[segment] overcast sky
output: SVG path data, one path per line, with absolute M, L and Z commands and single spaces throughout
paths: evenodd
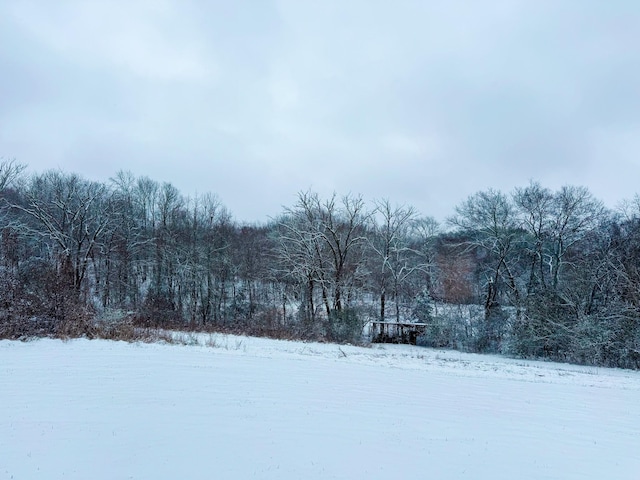
M 175 184 L 184 194 L 215 192 L 240 221 L 264 221 L 294 203 L 297 191 L 311 189 L 323 195 L 357 193 L 368 199 L 383 198 L 415 206 L 421 213 L 443 219 L 470 194 L 491 187 L 507 192 L 534 179 L 553 189 L 565 184 L 584 185 L 610 206 L 640 191 L 640 1 L 634 0 L 308 0 L 94 0 L 0 0 L 0 157 L 16 159 L 38 172 L 55 167 L 104 181 L 121 169 Z

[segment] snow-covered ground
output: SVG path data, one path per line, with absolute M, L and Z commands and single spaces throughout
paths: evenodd
M 208 335 L 184 339 L 201 345 L 128 344 L 119 342 L 79 340 L 69 341 L 0 342 L 0 479 L 426 479 L 640 479 L 640 372 L 636 372 L 506 359 L 405 346 L 379 345 L 369 348 Z

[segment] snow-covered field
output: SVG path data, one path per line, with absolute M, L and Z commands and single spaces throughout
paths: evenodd
M 69 341 L 0 342 L 0 479 L 461 479 L 640 479 L 640 372 L 635 372 L 522 361 L 403 346 L 382 345 L 366 348 L 225 336 L 196 338 L 202 345 L 129 344 L 118 342 L 78 340 Z

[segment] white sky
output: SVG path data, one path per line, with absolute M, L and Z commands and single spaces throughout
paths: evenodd
M 452 0 L 448 1 L 372 0 L 200 0 L 4 0 L 0 2 L 0 157 L 14 158 L 38 171 L 57 167 L 103 181 L 120 169 L 174 183 L 184 194 L 215 192 L 240 221 L 264 221 L 295 201 L 296 192 L 310 188 L 322 194 L 358 192 L 368 199 L 385 197 L 441 219 L 470 194 L 489 187 L 509 191 L 534 179 L 553 189 L 565 184 L 584 185 L 610 206 L 640 191 L 640 3 L 635 0 Z

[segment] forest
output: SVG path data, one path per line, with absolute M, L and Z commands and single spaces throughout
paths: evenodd
M 640 196 L 611 210 L 582 186 L 565 186 L 553 191 L 534 181 L 508 193 L 491 189 L 471 194 L 442 225 L 408 205 L 397 205 L 387 198 L 368 201 L 357 195 L 323 197 L 312 191 L 301 191 L 293 205 L 284 208 L 264 224 L 238 223 L 214 193 L 188 197 L 171 184 L 121 171 L 104 183 L 59 170 L 32 173 L 14 160 L 0 160 L 0 338 L 27 339 L 36 336 L 118 337 L 118 332 L 146 329 L 204 330 L 345 343 L 362 343 L 364 327 L 372 321 L 424 322 L 427 326 L 418 343 L 427 346 L 636 369 L 640 368 Z

